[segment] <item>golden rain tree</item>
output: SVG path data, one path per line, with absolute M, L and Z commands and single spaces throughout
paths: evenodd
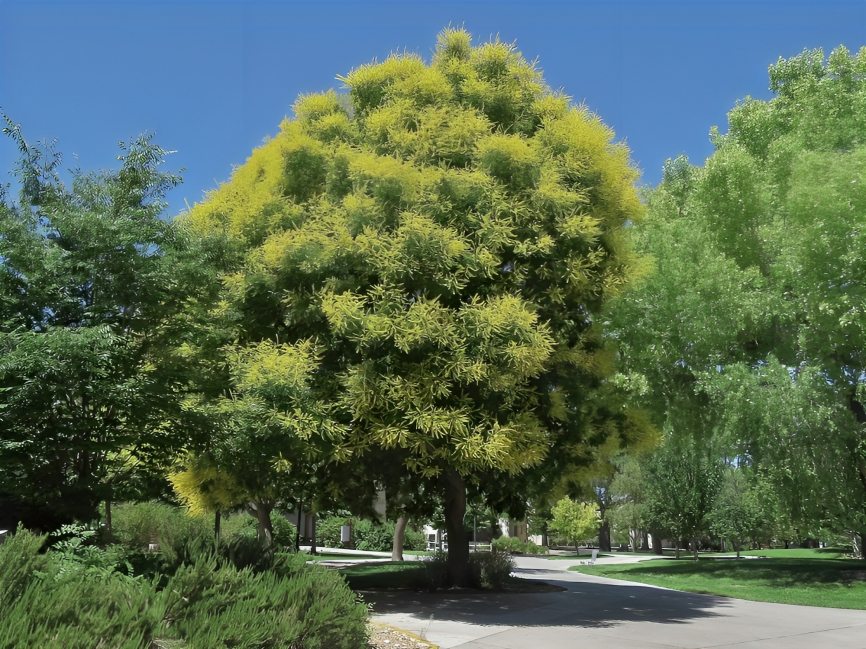
M 463 528 L 467 481 L 477 487 L 481 475 L 519 475 L 539 468 L 552 457 L 562 466 L 615 435 L 626 439 L 635 428 L 624 409 L 595 408 L 590 401 L 612 369 L 594 319 L 607 299 L 631 280 L 636 262 L 627 245 L 624 226 L 642 213 L 628 151 L 596 115 L 546 86 L 540 71 L 511 45 L 495 40 L 475 47 L 465 30 L 447 29 L 441 33 L 430 65 L 413 53 L 395 54 L 339 77 L 348 90 L 299 97 L 292 118 L 220 187 L 186 215 L 187 225 L 204 235 L 227 238 L 245 255 L 241 266 L 225 276 L 225 306 L 240 345 L 312 345 L 318 362 L 309 383 L 312 396 L 327 407 L 332 424 L 291 423 L 293 412 L 283 413 L 286 435 L 327 436 L 334 460 L 345 461 L 374 448 L 399 450 L 405 467 L 437 484 L 445 503 L 451 582 L 468 583 L 468 540 Z

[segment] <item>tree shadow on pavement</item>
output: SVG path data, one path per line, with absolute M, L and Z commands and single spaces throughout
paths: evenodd
M 524 578 L 541 580 L 567 589 L 563 592 L 518 594 L 453 590 L 436 592 L 382 591 L 366 591 L 363 595 L 365 601 L 371 604 L 374 612 L 382 614 L 406 614 L 423 619 L 447 620 L 485 626 L 568 626 L 588 628 L 606 628 L 629 622 L 641 621 L 665 624 L 682 624 L 694 619 L 724 616 L 722 609 L 730 605 L 728 598 L 668 590 L 621 582 L 616 584 L 600 583 L 588 580 L 577 581 L 562 579 L 562 570 L 518 569 L 514 573 Z

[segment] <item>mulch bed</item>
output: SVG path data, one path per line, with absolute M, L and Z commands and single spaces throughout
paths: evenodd
M 373 623 L 370 624 L 371 636 L 368 647 L 371 649 L 436 649 L 436 646 L 432 644 L 394 628 Z

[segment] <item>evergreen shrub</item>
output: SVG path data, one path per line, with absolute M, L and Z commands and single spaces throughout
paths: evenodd
M 354 547 L 358 550 L 388 552 L 392 551 L 395 528 L 395 523 L 391 521 L 380 523 L 367 520 L 354 519 L 353 526 Z M 342 546 L 340 539 L 340 527 L 349 523 L 350 518 L 333 516 L 320 518 L 317 522 L 317 543 L 322 547 L 338 548 Z M 407 527 L 404 538 L 404 550 L 422 550 L 426 548 L 426 536 L 422 533 Z
M 212 530 L 213 521 L 211 517 L 192 517 L 182 508 L 159 502 L 144 502 L 140 503 L 120 503 L 112 506 L 112 535 L 117 542 L 130 550 L 146 550 L 151 543 L 174 544 L 183 538 L 208 530 Z
M 358 601 L 341 576 L 318 566 L 305 564 L 303 557 L 278 555 L 268 570 L 242 569 L 203 552 L 193 562 L 181 564 L 169 579 L 133 577 L 123 574 L 116 566 L 90 565 L 78 544 L 40 553 L 46 539 L 19 528 L 0 548 L 0 649 L 36 648 L 43 649 L 146 649 L 157 646 L 174 646 L 192 649 L 236 647 L 250 649 L 355 649 L 366 645 L 366 607 Z M 70 557 L 79 557 L 78 568 L 69 568 Z
M 79 569 L 72 568 L 70 558 L 76 555 L 69 551 L 39 553 L 46 539 L 20 528 L 0 548 L 0 649 L 38 648 L 43 649 L 92 649 L 99 646 L 108 649 L 136 649 L 149 647 L 153 631 L 162 617 L 154 583 L 140 578 L 134 579 L 112 569 L 81 563 Z
M 202 558 L 194 564 L 181 567 L 166 587 L 165 616 L 171 637 L 185 640 L 189 649 L 210 649 L 214 647 L 248 647 L 277 649 L 355 649 L 365 646 L 367 610 L 347 587 L 342 576 L 319 566 L 306 566 L 303 557 L 281 555 L 272 570 L 257 573 L 248 568 L 239 570 Z
M 501 590 L 516 565 L 509 553 L 494 549 L 490 552 L 479 552 L 470 554 L 470 563 L 471 585 L 477 588 L 496 590 Z M 426 573 L 427 587 L 433 590 L 446 587 L 450 583 L 448 573 L 447 552 L 438 549 L 433 555 L 424 559 L 423 563 Z
M 498 590 L 502 589 L 511 573 L 515 569 L 516 565 L 510 553 L 494 549 L 489 552 L 471 553 L 470 558 L 470 566 L 473 580 L 476 586 L 487 589 Z
M 531 541 L 523 541 L 516 537 L 502 537 L 493 540 L 491 544 L 493 549 L 512 554 L 547 554 L 548 548 L 538 545 Z

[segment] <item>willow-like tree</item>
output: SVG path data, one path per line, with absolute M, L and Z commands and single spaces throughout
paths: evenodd
M 623 236 L 623 225 L 639 217 L 642 208 L 632 184 L 638 178 L 627 151 L 595 114 L 546 87 L 540 71 L 510 45 L 497 40 L 474 47 L 466 31 L 444 30 L 430 65 L 414 54 L 399 54 L 358 68 L 341 78 L 349 92 L 302 96 L 294 106 L 295 117 L 187 217 L 190 226 L 205 234 L 229 236 L 246 252 L 242 269 L 224 281 L 240 345 L 309 343 L 319 361 L 309 385 L 316 398 L 332 407 L 333 424 L 325 431 L 307 427 L 302 434 L 327 434 L 334 445 L 333 459 L 346 461 L 372 448 L 400 450 L 406 468 L 436 483 L 445 501 L 451 580 L 460 585 L 468 583 L 468 541 L 463 527 L 467 485 L 492 472 L 517 475 L 541 464 L 555 447 L 563 458 L 620 433 L 628 417 L 623 411 L 596 416 L 588 400 L 607 375 L 609 364 L 593 320 L 607 297 L 629 282 L 634 262 Z
M 663 184 L 649 196 L 646 220 L 638 227 L 638 248 L 656 259 L 657 273 L 615 305 L 611 315 L 627 373 L 648 383 L 647 400 L 673 435 L 694 437 L 717 445 L 716 450 L 760 469 L 749 473 L 775 484 L 781 505 L 796 527 L 816 536 L 823 530 L 851 533 L 863 546 L 866 542 L 866 312 L 863 307 L 866 283 L 866 49 L 854 54 L 840 46 L 825 59 L 822 50 L 808 51 L 769 67 L 770 90 L 776 95 L 767 101 L 746 98 L 730 111 L 728 135 L 712 135 L 716 150 L 703 167 L 693 167 L 683 157 L 666 164 Z

